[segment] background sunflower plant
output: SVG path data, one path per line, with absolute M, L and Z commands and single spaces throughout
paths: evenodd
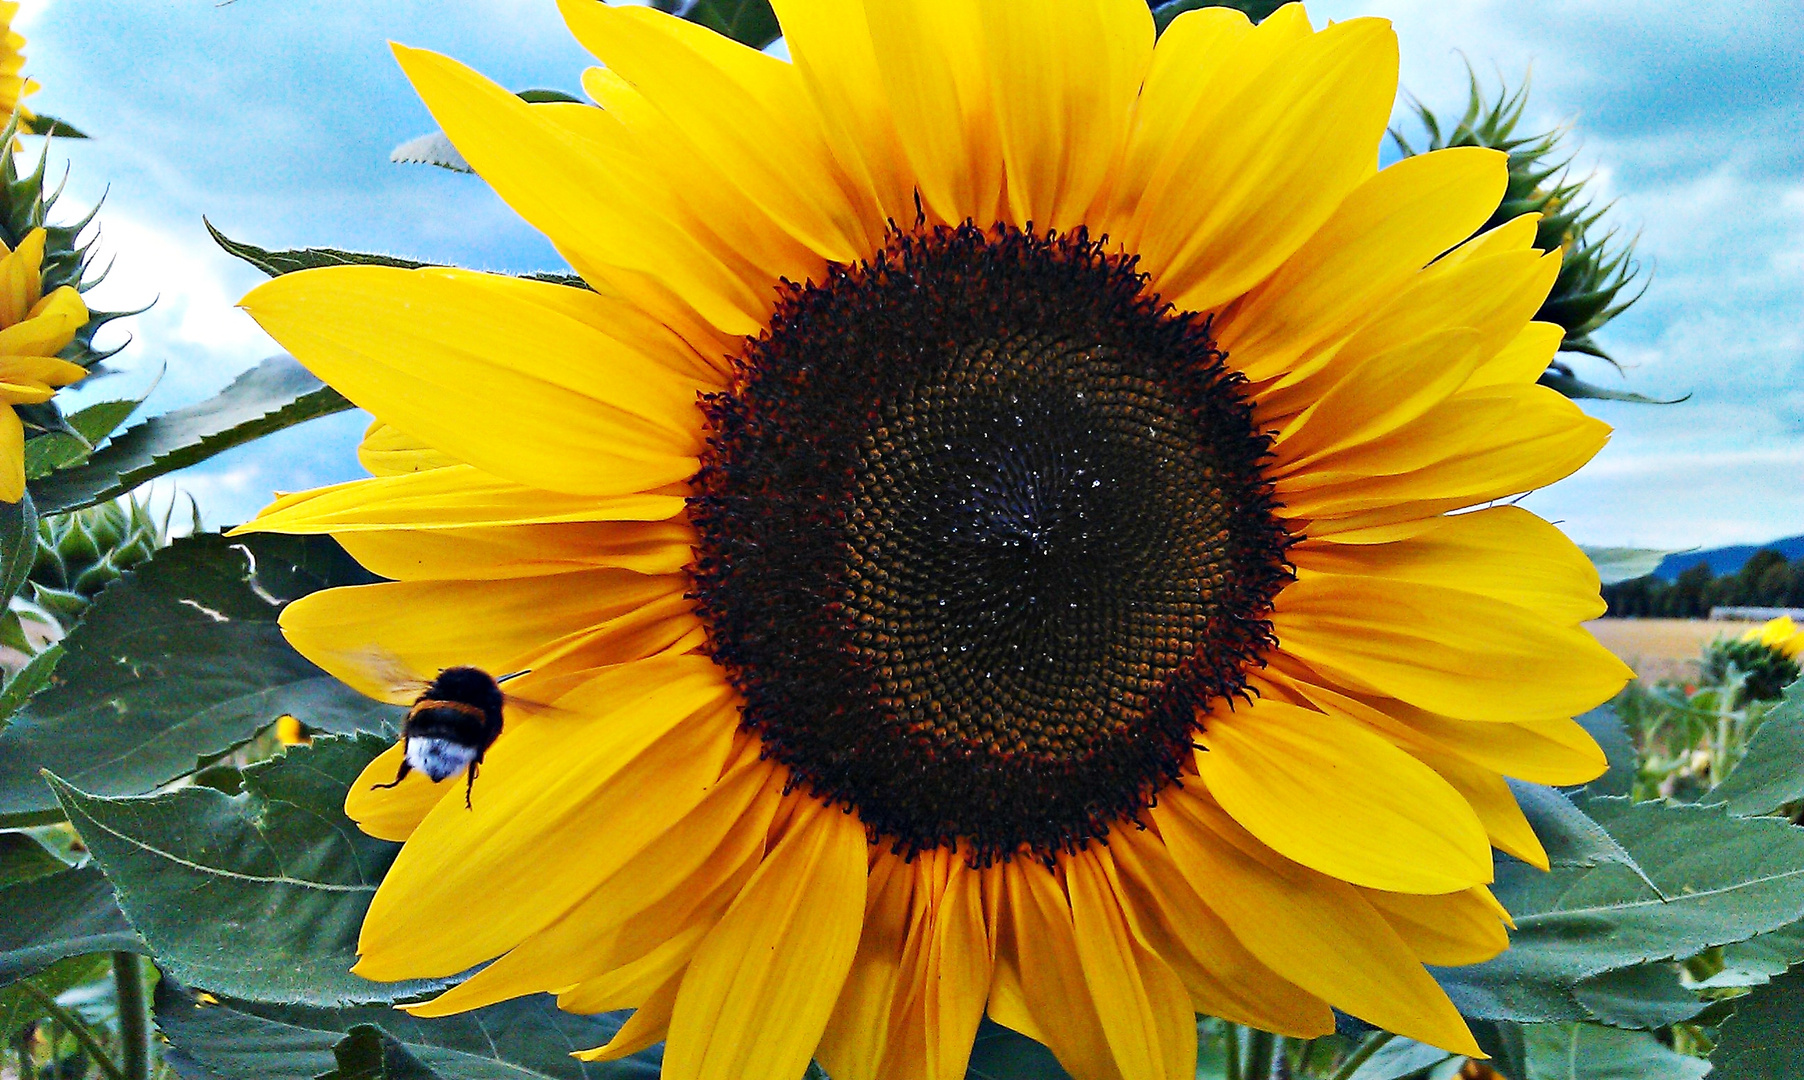
M 599 519 L 554 482 L 532 521 L 543 544 L 524 551 L 501 531 L 457 516 L 434 524 L 433 484 L 454 486 L 469 467 L 385 422 L 380 409 L 360 452 L 374 486 L 282 499 L 254 529 L 170 538 L 169 520 L 117 501 L 151 479 L 351 401 L 281 356 L 245 375 L 213 400 L 124 427 L 143 397 L 105 401 L 64 416 L 53 400 L 23 404 L 25 493 L 0 517 L 0 565 L 18 609 L 47 629 L 29 636 L 13 614 L 8 639 L 18 648 L 0 702 L 0 1073 L 107 1076 L 559 1078 L 713 1074 L 694 1060 L 695 1031 L 663 1058 L 657 983 L 637 996 L 539 974 L 596 946 L 555 927 L 504 956 L 484 944 L 531 917 L 521 880 L 626 860 L 627 826 L 519 848 L 516 864 L 492 877 L 467 872 L 491 856 L 480 847 L 427 847 L 415 829 L 443 832 L 463 820 L 460 805 L 429 821 L 446 789 L 415 776 L 391 798 L 369 791 L 371 778 L 393 777 L 402 751 L 395 741 L 411 696 L 377 700 L 382 686 L 335 653 L 369 619 L 388 617 L 360 598 L 416 596 L 449 626 L 499 594 L 486 578 L 443 587 L 476 565 L 533 565 L 530 577 L 593 547 L 615 553 L 635 574 L 681 569 L 692 537 L 729 517 L 734 483 L 767 483 L 754 458 L 714 458 L 713 497 L 690 505 L 694 522 L 670 520 L 672 496 L 656 487 L 619 519 Z M 865 795 L 859 809 L 914 846 L 871 846 L 868 928 L 888 905 L 906 918 L 923 881 L 968 880 L 970 924 L 1007 927 L 989 945 L 1013 967 L 1012 1004 L 988 1009 L 950 1059 L 966 1076 L 998 1079 L 1172 1075 L 1172 1059 L 1208 1078 L 1777 1077 L 1797 1070 L 1804 987 L 1804 689 L 1751 688 L 1746 673 L 1791 638 L 1725 644 L 1717 684 L 1685 691 L 1639 687 L 1565 725 L 1498 714 L 1475 731 L 1414 704 L 1399 739 L 1459 784 L 1445 800 L 1449 838 L 1460 814 L 1471 818 L 1486 865 L 1467 866 L 1452 840 L 1432 860 L 1393 857 L 1428 837 L 1399 833 L 1389 852 L 1369 834 L 1326 845 L 1311 818 L 1339 794 L 1305 780 L 1278 806 L 1243 764 L 1275 752 L 1225 712 L 1199 734 L 1207 755 L 1180 767 L 1200 771 L 1215 800 L 1129 800 L 1149 829 L 1115 829 L 1106 859 L 1079 843 L 1094 821 L 1076 811 L 1044 835 L 999 815 L 1067 885 L 1049 894 L 1039 864 L 1007 870 L 1006 847 L 952 850 L 909 800 L 944 776 L 874 788 L 868 775 L 801 752 L 783 761 Z M 1557 351 L 1601 355 L 1593 335 L 1633 298 L 1632 243 L 1607 239 L 1581 185 L 1564 174 L 1557 134 L 1523 137 L 1521 91 L 1486 100 L 1476 83 L 1464 118 L 1451 126 L 1424 109 L 1425 137 L 1402 133 L 1400 149 L 1484 148 L 1506 153 L 1492 205 L 1476 205 L 1460 232 L 1428 255 L 1463 242 L 1442 272 L 1477 254 L 1514 257 L 1547 276 L 1536 306 L 1525 307 L 1510 330 L 1539 324 L 1511 372 L 1574 398 L 1628 395 L 1577 380 Z M 837 806 L 790 787 L 755 743 L 707 741 L 697 720 L 694 752 L 670 756 L 670 778 L 704 761 L 721 777 L 714 803 L 740 792 L 772 847 L 761 866 L 703 861 L 762 902 L 780 904 L 776 866 L 827 866 L 832 852 L 855 852 L 862 869 L 866 832 Z M 957 204 L 957 170 L 939 174 L 926 202 L 886 208 L 947 225 L 888 241 L 885 264 L 869 264 L 811 300 L 798 285 L 785 311 L 800 324 L 836 327 L 834 306 L 851 296 L 882 296 L 893 265 L 961 281 L 973 265 L 1043 266 L 1131 284 L 1101 249 L 1067 237 L 1063 246 L 962 232 L 932 203 Z M 1076 939 L 1076 964 L 1137 956 L 1149 1002 L 1170 991 L 1155 982 L 1173 964 L 1224 1016 L 1208 1015 L 1184 1000 L 1174 1026 L 1169 1009 L 1144 1008 L 1163 1061 L 1135 1059 L 1100 996 L 1046 1011 L 1037 940 L 1020 912 L 1071 902 L 1095 931 L 1122 930 L 1120 952 Z M 1404 716 L 1407 679 L 1302 648 L 1263 675 L 1248 711 L 1305 753 L 1314 724 L 1385 724 L 1384 708 Z M 799 1075 L 898 1075 L 929 1068 L 904 1056 L 869 1058 L 863 1034 L 897 1024 L 894 1047 L 922 1037 L 903 1021 L 945 1022 L 907 996 L 872 993 L 837 1010 L 825 1041 L 798 1044 L 785 1014 L 732 1034 L 733 1052 L 763 1068 L 779 1043 Z M 249 303 L 316 366 L 322 348 L 281 319 L 285 301 L 313 281 L 368 281 L 337 296 L 347 307 L 403 280 L 467 281 L 460 273 L 341 248 L 271 251 L 215 233 L 216 240 L 276 280 Z M 1286 897 L 1329 888 L 1348 902 L 1317 914 L 1373 913 L 1360 927 L 1408 944 L 1410 974 L 1369 979 L 1379 994 L 1340 976 L 1358 936 L 1313 938 L 1289 949 L 1251 933 Z M 34 174 L 0 163 L 0 235 L 10 250 L 42 242 L 42 295 L 90 285 L 83 228 L 53 223 L 41 158 Z M 1391 557 L 1400 583 L 1477 519 L 1427 535 L 1311 486 L 1302 465 L 1273 481 L 1297 503 Z M 469 158 L 427 138 L 416 156 L 496 177 L 475 109 L 457 111 L 479 83 L 427 54 L 406 54 L 410 69 Z M 718 711 L 719 681 L 689 659 L 588 692 L 694 718 Z M 655 6 L 688 22 L 671 34 L 717 34 L 762 49 L 782 31 L 763 0 L 696 0 Z M 788 678 L 745 679 L 768 627 L 736 606 L 724 562 L 697 567 L 707 616 L 744 627 L 738 690 L 785 694 Z M 1535 777 L 1457 766 L 1423 731 L 1458 741 L 1471 760 L 1508 758 L 1477 735 L 1559 734 L 1585 767 L 1547 748 Z M 1349 433 L 1311 426 L 1282 377 L 1270 380 L 1265 416 L 1283 422 L 1293 462 L 1342 462 Z M 617 302 L 566 271 L 487 281 L 499 296 L 532 297 L 545 318 Z M 556 91 L 482 92 L 483 108 L 523 124 L 567 115 L 585 140 L 604 136 L 577 99 Z M 796 430 L 773 425 L 769 411 L 807 384 L 807 367 L 769 399 L 716 399 L 714 429 L 779 445 Z M 1309 620 L 1335 611 L 1246 599 L 1249 650 L 1307 641 Z M 620 594 L 617 624 L 642 637 L 694 632 L 673 597 Z M 721 261 L 782 265 L 794 238 L 759 237 L 723 215 L 691 226 L 745 244 Z M 1145 914 L 1187 887 L 1214 898 L 1234 932 Z M 1349 554 L 1301 543 L 1286 562 L 1306 591 L 1347 570 Z M 1528 580 L 1589 586 L 1584 562 L 1511 549 Z M 530 786 L 509 789 L 506 752 L 474 786 L 475 801 L 517 799 L 530 826 Z M 64 362 L 98 372 L 93 332 L 114 315 L 88 316 L 56 354 Z M 654 451 L 622 464 L 602 456 L 537 462 L 547 474 L 662 467 Z M 1150 11 L 1159 33 L 1193 31 L 1217 16 L 1181 0 Z M 881 968 L 883 936 L 865 933 L 854 955 L 817 958 L 824 970 Z M 1444 795 L 1374 740 L 1365 763 L 1416 783 L 1423 799 Z M 637 855 L 619 886 L 672 881 L 664 854 Z M 439 941 L 437 926 L 407 921 L 412 905 L 475 912 Z M 524 592 L 519 610 L 542 616 L 582 599 L 567 588 Z M 1215 881 L 1179 878 L 1200 864 L 1263 900 L 1239 914 Z M 560 663 L 579 671 L 583 642 L 531 667 L 554 690 Z M 1258 324 L 1228 316 L 1212 332 L 1257 351 Z M 1188 349 L 1203 339 L 1145 324 L 1145 348 Z M 1223 374 L 1206 350 L 1184 392 L 1205 395 Z M 584 86 L 624 112 L 637 100 L 602 74 Z M 1542 672 L 1608 667 L 1576 644 Z M 460 488 L 457 511 L 502 504 L 509 492 Z M 643 278 L 606 279 L 645 306 L 664 302 Z M 1486 511 L 1501 531 L 1534 533 L 1525 515 Z M 589 570 L 597 594 L 622 587 L 617 569 Z M 803 234 L 844 225 L 809 219 L 806 206 L 788 223 Z M 892 595 L 877 587 L 860 600 L 881 619 Z M 551 754 L 589 752 L 526 728 Z M 1015 921 L 987 923 L 986 904 L 1014 904 Z M 688 129 L 732 127 L 703 106 Z M 471 883 L 453 896 L 432 894 L 435 878 Z M 723 925 L 754 936 L 763 924 L 730 915 Z M 596 911 L 632 904 L 601 887 Z M 1083 327 L 1139 316 L 1105 310 Z M 761 730 L 801 745 L 811 732 Z M 483 908 L 495 896 L 525 899 L 518 907 Z M 794 937 L 830 931 L 801 918 Z M 658 774 L 644 781 L 648 798 L 663 798 Z M 886 537 L 871 539 L 865 555 L 880 560 Z M 1255 22 L 1279 4 L 1247 3 Z M 1236 311 L 1282 301 L 1256 294 Z M 400 502 L 380 503 L 377 488 L 400 490 Z

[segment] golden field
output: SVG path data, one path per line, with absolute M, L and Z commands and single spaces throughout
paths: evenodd
M 1644 679 L 1693 680 L 1699 673 L 1699 657 L 1705 645 L 1720 636 L 1737 636 L 1761 623 L 1724 620 L 1602 618 L 1585 624 L 1598 640 L 1632 667 Z

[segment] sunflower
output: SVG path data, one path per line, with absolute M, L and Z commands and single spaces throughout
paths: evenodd
M 20 6 L 17 0 L 0 0 L 0 116 L 9 116 L 16 111 L 24 122 L 20 131 L 29 133 L 34 114 L 23 105 L 23 98 L 37 92 L 40 88 L 36 82 L 23 76 L 25 37 L 11 28 Z
M 1804 633 L 1789 615 L 1783 615 L 1768 621 L 1760 627 L 1747 630 L 1739 637 L 1742 642 L 1757 643 L 1775 654 L 1795 661 L 1804 655 Z
M 0 501 L 17 503 L 25 492 L 23 424 L 12 406 L 47 402 L 58 389 L 86 377 L 87 369 L 56 357 L 89 319 L 88 309 L 74 286 L 60 286 L 45 296 L 42 291 L 41 271 L 47 236 L 42 227 L 30 231 L 15 250 L 8 250 L 0 241 L 0 403 L 7 407 L 0 408 Z
M 591 290 L 459 270 L 346 267 L 291 273 L 249 294 L 246 309 L 306 365 L 376 416 L 361 451 L 372 478 L 277 499 L 247 529 L 332 535 L 386 583 L 316 593 L 289 606 L 281 623 L 298 650 L 366 692 L 405 702 L 367 659 L 381 654 L 423 676 L 455 664 L 528 672 L 509 689 L 555 710 L 510 713 L 465 806 L 462 786 L 397 775 L 401 746 L 375 759 L 346 802 L 365 831 L 406 843 L 368 909 L 356 971 L 379 981 L 481 971 L 413 1012 L 438 1016 L 544 990 L 573 1012 L 637 1009 L 597 1059 L 664 1042 L 666 1076 L 794 1079 L 813 1055 L 836 1080 L 960 1076 L 983 1015 L 1045 1043 L 1079 1080 L 1193 1076 L 1198 1012 L 1305 1038 L 1332 1030 L 1332 1009 L 1467 1055 L 1479 1048 L 1424 964 L 1469 964 L 1505 949 L 1508 916 L 1489 893 L 1494 848 L 1545 868 L 1547 859 L 1503 779 L 1580 783 L 1606 764 L 1573 715 L 1609 697 L 1630 675 L 1579 624 L 1603 612 L 1595 570 L 1556 529 L 1503 500 L 1570 474 L 1604 445 L 1608 429 L 1536 382 L 1562 335 L 1531 318 L 1557 276 L 1560 254 L 1535 250 L 1532 216 L 1474 236 L 1504 194 L 1506 156 L 1463 147 L 1375 167 L 1396 87 L 1397 43 L 1387 22 L 1361 18 L 1316 31 L 1294 4 L 1257 26 L 1225 8 L 1182 14 L 1158 40 L 1144 0 L 958 4 L 911 0 L 778 0 L 790 62 L 649 9 L 562 0 L 569 28 L 604 63 L 583 78 L 595 104 L 529 104 L 441 55 L 397 47 L 400 63 L 453 143 L 502 198 L 553 241 Z

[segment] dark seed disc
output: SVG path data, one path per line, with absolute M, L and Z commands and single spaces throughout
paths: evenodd
M 1270 601 L 1288 577 L 1285 534 L 1260 467 L 1270 449 L 1202 317 L 1172 312 L 1148 291 L 1131 258 L 1110 254 L 1082 232 L 1045 236 L 969 226 L 893 234 L 886 249 L 866 264 L 833 267 L 822 283 L 787 287 L 768 330 L 739 357 L 731 391 L 704 399 L 711 439 L 689 508 L 700 538 L 694 590 L 716 656 L 746 700 L 742 719 L 805 788 L 854 809 L 870 830 L 904 853 L 965 841 L 980 861 L 1075 849 L 1143 810 L 1179 773 L 1204 707 L 1244 691 L 1246 670 L 1270 643 Z

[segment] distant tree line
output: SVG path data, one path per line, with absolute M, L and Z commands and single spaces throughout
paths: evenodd
M 1706 564 L 1698 564 L 1683 571 L 1672 583 L 1650 576 L 1605 586 L 1602 591 L 1612 617 L 1703 618 L 1716 606 L 1751 606 L 1804 607 L 1804 558 L 1792 563 L 1780 552 L 1764 549 L 1752 555 L 1738 572 L 1717 577 Z

